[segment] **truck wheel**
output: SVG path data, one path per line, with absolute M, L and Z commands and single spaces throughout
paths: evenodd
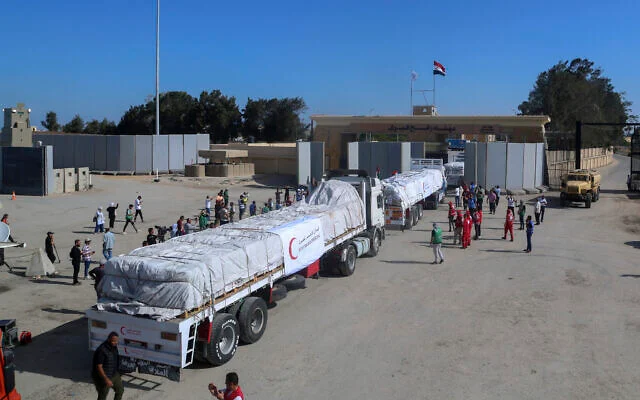
M 420 205 L 419 204 L 417 208 L 418 212 L 418 219 L 422 219 L 423 216 L 423 212 L 424 208 Z
M 226 313 L 222 313 L 215 316 L 212 323 L 212 336 L 211 340 L 207 345 L 207 361 L 214 366 L 218 366 L 224 364 L 233 358 L 237 349 L 239 339 L 238 328 L 238 322 L 234 316 Z
M 281 282 L 280 283 L 286 287 L 288 291 L 300 289 L 302 289 L 306 287 L 306 279 L 302 276 L 298 274 L 294 274 Z
M 240 309 L 238 316 L 238 320 L 240 328 L 240 339 L 245 343 L 250 344 L 258 341 L 266 330 L 268 313 L 267 309 L 267 305 L 263 299 L 258 297 L 250 297 L 245 300 Z
M 381 238 L 380 234 L 378 230 L 375 230 L 371 238 L 371 244 L 369 252 L 367 253 L 369 257 L 374 257 L 378 254 L 381 244 Z
M 592 199 L 592 195 L 590 193 L 586 195 L 585 204 L 585 208 L 591 208 Z
M 355 270 L 356 264 L 357 255 L 356 250 L 353 245 L 348 245 L 347 252 L 345 261 L 341 261 L 339 265 L 339 269 L 340 273 L 344 276 L 349 276 L 353 274 Z
M 276 302 L 286 298 L 287 294 L 287 287 L 281 284 L 274 284 L 271 291 L 271 300 L 272 302 Z
M 596 202 L 599 200 L 599 193 L 600 195 L 599 189 L 596 189 L 595 193 L 594 194 L 593 200 L 591 201 Z
M 404 229 L 411 230 L 413 225 L 413 215 L 412 208 L 411 210 L 406 217 L 404 228 Z
M 241 301 L 238 301 L 228 308 L 227 308 L 226 312 L 231 315 L 237 318 L 238 318 L 238 312 L 243 303 L 243 300 L 239 300 Z
M 419 218 L 418 206 L 414 206 L 412 210 L 412 218 L 413 216 L 412 224 L 413 226 L 417 225 Z

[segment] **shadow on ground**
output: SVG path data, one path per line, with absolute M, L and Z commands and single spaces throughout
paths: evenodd
M 636 249 L 640 249 L 640 241 L 628 241 L 624 244 L 633 247 Z
M 16 361 L 16 371 L 43 375 L 74 382 L 91 383 L 92 352 L 88 350 L 88 330 L 86 318 L 80 318 L 64 324 L 33 338 L 33 342 L 25 346 L 19 346 L 15 348 Z M 161 383 L 130 375 L 124 373 L 123 382 L 126 388 L 132 388 L 142 390 L 152 390 L 158 387 Z M 67 314 L 77 313 L 76 311 L 63 309 L 49 309 L 43 308 L 43 311 Z

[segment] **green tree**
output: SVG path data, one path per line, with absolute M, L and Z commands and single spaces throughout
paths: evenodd
M 85 126 L 83 119 L 77 114 L 76 114 L 73 119 L 62 127 L 62 131 L 68 133 L 80 133 L 84 131 L 84 124 Z
M 199 132 L 210 134 L 210 142 L 221 143 L 227 143 L 229 140 L 237 137 L 242 125 L 242 115 L 236 102 L 235 97 L 228 97 L 224 95 L 218 90 L 214 90 L 210 92 L 204 91 L 201 93 L 197 103 L 197 114 L 196 127 Z
M 175 134 L 196 133 L 197 100 L 185 92 L 174 91 L 160 94 L 160 134 Z M 155 134 L 155 98 L 145 104 L 130 107 L 128 111 L 122 117 L 117 129 L 120 134 Z
M 49 131 L 55 132 L 60 131 L 61 127 L 57 120 L 57 114 L 53 111 L 52 111 L 47 112 L 47 113 L 44 121 L 40 121 L 44 128 L 45 128 Z
M 248 99 L 243 113 L 244 119 L 244 126 L 243 133 L 247 136 L 254 136 L 256 140 L 270 142 L 293 141 L 304 136 L 308 127 L 301 119 L 301 115 L 306 109 L 306 104 L 302 98 L 296 97 L 294 98 L 282 98 L 262 99 L 254 100 Z
M 623 123 L 636 118 L 631 113 L 630 107 L 632 103 L 625 99 L 625 93 L 615 91 L 610 79 L 604 76 L 600 68 L 594 67 L 594 63 L 587 59 L 576 58 L 570 62 L 566 61 L 559 62 L 548 70 L 540 73 L 527 100 L 521 103 L 518 108 L 522 115 L 538 115 L 545 114 L 550 116 L 551 120 L 549 130 L 559 132 L 574 132 L 576 121 L 580 120 L 584 122 L 606 122 Z M 619 143 L 624 135 L 621 127 L 619 128 L 585 129 L 583 133 L 583 146 L 606 146 Z
M 89 134 L 99 134 L 104 135 L 109 134 L 113 134 L 117 133 L 117 127 L 114 122 L 108 121 L 105 117 L 102 121 L 97 121 L 99 120 L 94 119 L 86 123 L 85 127 L 83 132 Z

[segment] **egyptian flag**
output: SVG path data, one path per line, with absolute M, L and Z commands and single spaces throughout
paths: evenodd
M 436 61 L 434 61 L 433 74 L 436 75 L 440 75 L 445 76 L 446 74 L 446 70 L 444 66 L 438 62 Z

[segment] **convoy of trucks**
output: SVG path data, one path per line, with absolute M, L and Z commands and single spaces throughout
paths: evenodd
M 395 225 L 395 220 L 385 213 L 385 206 L 394 208 L 397 202 L 410 211 L 406 214 L 414 226 L 431 196 L 436 207 L 444 195 L 445 179 L 441 162 L 426 168 L 397 175 L 384 181 L 369 176 L 363 171 L 330 171 L 305 201 L 296 203 L 292 206 L 213 229 L 174 238 L 164 243 L 137 249 L 127 255 L 113 258 L 105 265 L 105 275 L 98 288 L 102 295 L 96 305 L 87 311 L 89 348 L 95 350 L 112 330 L 118 332 L 121 338 L 120 352 L 124 371 L 136 371 L 179 380 L 182 369 L 199 360 L 214 365 L 224 364 L 234 356 L 239 342 L 254 343 L 261 338 L 267 327 L 268 305 L 287 288 L 286 283 L 316 273 L 320 267 L 333 269 L 343 276 L 354 274 L 358 256 L 377 256 L 385 236 L 385 226 Z

